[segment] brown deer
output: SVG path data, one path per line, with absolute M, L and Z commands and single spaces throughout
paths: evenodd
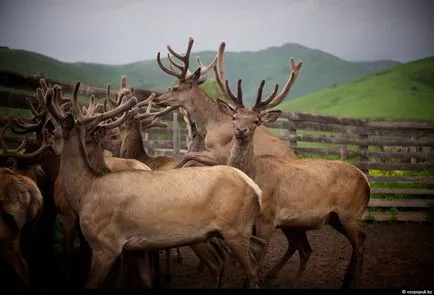
M 238 89 L 236 97 L 229 89 L 228 83 L 221 71 L 218 71 L 218 83 L 225 81 L 225 88 L 221 88 L 231 100 L 228 103 L 218 100 L 219 109 L 232 119 L 234 144 L 227 164 L 238 168 L 250 176 L 261 188 L 263 192 L 263 209 L 256 223 L 256 235 L 269 242 L 275 227 L 280 228 L 288 240 L 288 249 L 277 265 L 272 270 L 271 275 L 275 275 L 284 265 L 297 249 L 300 254 L 300 265 L 294 280 L 295 286 L 300 278 L 311 253 L 311 248 L 306 236 L 306 231 L 320 228 L 325 224 L 329 224 L 348 238 L 351 244 L 353 251 L 343 284 L 343 288 L 356 287 L 360 279 L 361 275 L 364 252 L 363 242 L 366 236 L 361 229 L 361 219 L 370 198 L 370 187 L 366 175 L 352 164 L 339 160 L 311 159 L 288 160 L 269 155 L 260 155 L 256 154 L 254 139 L 257 135 L 256 131 L 262 124 L 275 121 L 280 115 L 280 111 L 270 109 L 279 104 L 285 96 L 275 96 L 279 85 L 268 98 L 262 101 L 262 94 L 265 81 L 262 81 L 259 87 L 255 104 L 252 108 L 245 108 L 242 98 L 241 78 L 238 82 Z M 291 59 L 291 75 L 286 85 L 293 85 L 301 67 L 301 62 L 297 64 Z M 257 262 L 261 265 L 267 246 L 256 253 Z M 218 65 L 222 63 L 222 56 L 218 56 L 219 61 Z
M 29 172 L 38 178 L 36 183 L 44 198 L 42 214 L 38 220 L 37 229 L 38 234 L 33 237 L 34 241 L 31 247 L 26 247 L 28 243 L 24 243 L 27 250 L 31 285 L 37 287 L 45 287 L 53 285 L 53 279 L 56 284 L 59 281 L 55 269 L 55 254 L 53 250 L 54 224 L 56 215 L 53 197 L 54 180 L 57 174 L 60 158 L 54 155 L 50 151 L 46 151 L 33 159 L 30 167 L 28 161 L 17 160 L 16 170 L 25 171 Z M 47 114 L 46 110 L 34 106 L 28 98 L 27 102 L 32 113 L 32 118 L 20 118 L 11 120 L 10 127 L 13 132 L 19 134 L 36 133 L 36 140 L 27 140 L 24 147 L 27 153 L 35 151 L 42 142 L 42 130 L 46 122 L 46 118 Z M 43 99 L 41 91 L 36 91 L 36 99 L 39 105 Z
M 75 109 L 76 121 L 71 114 L 67 115 L 53 100 L 53 92 L 50 88 L 47 93 L 47 107 L 58 125 L 53 135 L 51 148 L 61 156 L 60 174 L 62 178 L 67 202 L 78 213 L 83 234 L 92 249 L 92 260 L 89 278 L 86 284 L 87 289 L 100 287 L 114 261 L 124 251 L 141 251 L 179 247 L 202 241 L 216 233 L 221 235 L 239 261 L 246 273 L 251 284 L 256 284 L 255 268 L 251 265 L 249 253 L 249 242 L 254 221 L 260 210 L 261 202 L 261 191 L 249 177 L 239 170 L 228 166 L 196 167 L 163 171 L 126 170 L 114 172 L 109 172 L 104 162 L 98 163 L 102 166 L 97 171 L 108 171 L 104 173 L 96 173 L 89 163 L 83 143 L 85 134 L 104 127 L 100 122 L 128 110 L 136 103 L 137 99 L 131 99 L 113 110 L 84 119 Z M 73 100 L 76 99 L 79 83 L 74 88 Z
M 189 38 L 188 46 L 185 54 L 176 53 L 168 44 L 167 48 L 170 67 L 164 66 L 160 58 L 160 52 L 157 53 L 157 61 L 161 69 L 165 72 L 175 77 L 179 80 L 179 85 L 175 86 L 164 93 L 156 97 L 155 102 L 160 105 L 179 106 L 183 108 L 188 115 L 190 121 L 194 123 L 199 134 L 204 140 L 205 150 L 200 152 L 199 155 L 205 158 L 216 158 L 219 164 L 226 164 L 231 147 L 233 143 L 232 134 L 232 124 L 230 119 L 224 114 L 220 112 L 217 103 L 205 94 L 199 86 L 204 80 L 205 74 L 212 69 L 216 70 L 217 56 L 212 63 L 205 67 L 198 58 L 199 67 L 193 74 L 189 70 L 189 59 L 194 40 Z M 257 131 L 257 135 L 254 140 L 255 150 L 258 155 L 274 155 L 281 158 L 288 159 L 297 159 L 295 153 L 283 142 L 274 135 L 264 126 L 260 126 Z M 188 162 L 191 153 L 187 153 L 178 166 L 182 166 Z M 287 82 L 285 89 L 277 97 L 285 97 L 290 87 Z M 196 162 L 200 162 L 201 160 L 197 153 L 193 153 Z M 223 53 L 225 43 L 222 43 L 219 50 Z M 180 60 L 182 64 L 177 63 L 170 54 Z M 221 66 L 219 69 L 223 70 Z
M 29 285 L 29 271 L 28 262 L 23 255 L 22 250 L 23 245 L 20 242 L 24 227 L 32 223 L 33 231 L 36 219 L 41 215 L 43 204 L 43 198 L 41 193 L 34 180 L 29 177 L 5 167 L 0 168 L 0 247 L 1 253 L 24 283 Z M 8 158 L 13 159 L 16 161 L 26 162 L 30 165 L 35 164 L 35 159 L 39 159 L 46 149 L 47 145 L 46 141 L 36 150 L 31 153 L 20 153 L 21 149 L 24 145 L 24 141 L 17 149 L 13 150 L 6 149 L 2 139 L 2 146 L 3 152 L 0 156 L 1 159 Z M 26 240 L 32 244 L 29 246 L 33 246 L 34 239 Z M 38 233 L 34 233 L 30 232 L 31 235 Z
M 139 105 L 149 104 L 145 111 L 141 111 L 126 120 L 126 129 L 121 133 L 126 133 L 121 146 L 121 152 L 122 156 L 129 157 L 142 160 L 143 162 L 152 167 L 152 170 L 163 170 L 174 169 L 177 163 L 175 158 L 167 157 L 156 157 L 154 159 L 148 155 L 143 145 L 143 140 L 141 136 L 143 131 L 156 126 L 161 127 L 166 126 L 159 118 L 167 113 L 172 111 L 175 107 L 167 107 L 163 110 L 159 110 L 151 113 L 153 95 L 150 98 L 138 104 Z M 191 248 L 198 258 L 203 266 L 207 266 L 210 272 L 212 279 L 215 280 L 216 286 L 218 288 L 222 287 L 224 270 L 224 258 L 215 249 L 216 243 L 203 242 L 191 245 Z M 170 251 L 166 249 L 166 271 L 165 280 L 170 282 Z M 190 148 L 194 148 L 195 143 L 197 141 L 194 133 L 193 136 L 191 140 Z M 182 259 L 179 248 L 177 248 L 178 259 Z M 192 130 L 193 133 L 196 131 Z

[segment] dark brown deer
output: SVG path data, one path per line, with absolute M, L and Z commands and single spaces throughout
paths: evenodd
M 270 109 L 279 104 L 283 100 L 285 95 L 276 96 L 278 85 L 270 96 L 262 102 L 262 94 L 265 81 L 260 84 L 254 106 L 250 109 L 244 106 L 242 97 L 241 80 L 238 81 L 238 89 L 236 97 L 229 89 L 228 82 L 220 70 L 217 76 L 220 85 L 225 85 L 222 89 L 230 99 L 229 103 L 218 100 L 219 109 L 232 119 L 234 144 L 228 161 L 229 165 L 240 169 L 250 176 L 263 189 L 263 199 L 264 209 L 261 213 L 256 223 L 256 235 L 269 242 L 275 227 L 280 228 L 287 238 L 289 244 L 286 253 L 272 270 L 271 275 L 275 275 L 281 269 L 296 250 L 300 252 L 300 265 L 294 280 L 295 286 L 305 267 L 311 253 L 311 248 L 306 236 L 306 231 L 320 228 L 325 224 L 329 224 L 348 238 L 352 246 L 353 251 L 343 284 L 343 288 L 356 287 L 361 277 L 364 249 L 363 243 L 366 236 L 361 229 L 361 219 L 369 201 L 370 195 L 370 187 L 365 174 L 352 164 L 339 160 L 311 159 L 289 160 L 280 158 L 270 155 L 257 155 L 255 150 L 254 139 L 257 135 L 258 127 L 265 123 L 275 121 L 282 112 Z M 297 64 L 291 59 L 291 75 L 285 88 L 287 93 L 300 72 L 301 62 Z M 256 253 L 257 262 L 261 265 L 267 246 Z M 222 63 L 220 55 L 218 65 Z
M 63 112 L 58 105 L 54 104 L 53 91 L 49 89 L 47 93 L 47 105 L 51 114 L 59 124 L 53 134 L 52 148 L 61 155 L 60 175 L 64 181 L 65 196 L 68 203 L 78 213 L 83 234 L 93 251 L 90 275 L 86 284 L 86 288 L 97 288 L 101 285 L 110 267 L 123 251 L 138 251 L 179 247 L 206 240 L 208 236 L 217 232 L 223 237 L 246 272 L 251 283 L 255 284 L 256 278 L 255 271 L 250 262 L 249 251 L 249 241 L 254 220 L 260 209 L 261 199 L 261 192 L 257 185 L 240 170 L 228 166 L 205 167 L 195 167 L 162 171 L 138 171 L 128 170 L 109 172 L 104 163 L 100 163 L 101 167 L 98 171 L 106 170 L 106 173 L 98 173 L 89 165 L 83 141 L 85 134 L 104 127 L 100 122 L 130 109 L 138 101 L 131 99 L 112 110 L 84 120 L 75 109 L 77 120 Z M 76 97 L 79 85 L 77 82 L 74 92 Z M 175 211 L 173 203 L 177 204 Z
M 2 166 L 0 169 L 0 248 L 3 258 L 8 262 L 25 284 L 30 283 L 28 262 L 23 255 L 22 250 L 23 247 L 21 239 L 24 227 L 30 224 L 32 228 L 29 233 L 32 235 L 38 232 L 33 232 L 36 219 L 41 215 L 43 204 L 43 198 L 39 189 L 34 180 L 29 177 L 24 175 L 27 172 L 21 173 Z M 24 142 L 15 150 L 9 150 L 1 139 L 3 152 L 0 155 L 0 159 L 9 158 L 30 165 L 34 165 L 46 150 L 47 146 L 45 139 L 42 145 L 32 153 L 21 153 Z M 35 246 L 31 237 L 25 241 L 31 242 L 30 247 Z
M 54 225 L 56 213 L 53 194 L 55 177 L 57 176 L 60 158 L 48 151 L 45 151 L 32 161 L 32 165 L 29 166 L 29 162 L 23 162 L 18 158 L 15 170 L 25 171 L 30 172 L 35 175 L 41 175 L 36 183 L 44 198 L 44 207 L 42 215 L 38 219 L 37 230 L 38 234 L 34 236 L 34 243 L 32 243 L 32 247 L 27 250 L 31 285 L 37 287 L 46 287 L 51 286 L 59 281 L 55 269 L 56 258 L 53 249 Z M 10 125 L 12 132 L 20 134 L 36 134 L 36 140 L 27 140 L 25 146 L 26 153 L 35 151 L 42 143 L 42 132 L 47 120 L 47 110 L 33 105 L 29 99 L 27 99 L 28 106 L 32 113 L 32 118 L 19 118 L 12 120 Z M 35 96 L 39 106 L 43 101 L 43 93 L 39 89 Z M 46 85 L 45 80 L 41 84 L 42 90 Z M 40 172 L 42 167 L 43 173 Z
M 226 164 L 233 141 L 232 136 L 232 122 L 226 115 L 220 112 L 217 103 L 205 94 L 199 86 L 203 81 L 206 73 L 215 68 L 217 59 L 205 67 L 198 58 L 199 67 L 193 74 L 189 70 L 189 59 L 194 40 L 190 37 L 185 55 L 177 53 L 168 45 L 170 68 L 164 66 L 160 58 L 160 51 L 157 55 L 157 61 L 161 69 L 179 80 L 179 85 L 175 86 L 164 93 L 156 97 L 155 102 L 161 105 L 178 106 L 183 108 L 188 115 L 190 121 L 194 123 L 199 134 L 204 140 L 205 150 L 199 154 L 205 158 L 215 158 L 219 164 Z M 258 155 L 274 155 L 281 158 L 288 159 L 297 159 L 297 157 L 291 149 L 283 142 L 274 135 L 264 126 L 260 126 L 257 131 L 257 135 L 254 140 L 255 150 Z M 182 166 L 188 162 L 191 153 L 187 153 L 179 165 Z M 285 97 L 289 89 L 289 85 L 277 96 L 280 97 Z M 177 63 L 170 55 L 171 54 L 182 62 L 182 64 Z M 222 43 L 220 47 L 221 56 L 224 49 L 225 43 Z M 202 160 L 194 153 L 196 162 Z M 223 71 L 221 65 L 218 70 Z

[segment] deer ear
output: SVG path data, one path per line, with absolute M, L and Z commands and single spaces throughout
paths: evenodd
M 60 123 L 61 127 L 66 129 L 71 130 L 75 125 L 75 121 L 72 114 L 68 114 L 65 119 L 63 119 Z
M 223 101 L 219 99 L 217 99 L 217 104 L 220 111 L 225 114 L 229 116 L 233 116 L 236 112 L 236 110 L 235 110 L 226 103 Z
M 281 113 L 281 111 L 279 110 L 273 110 L 275 111 L 271 111 L 261 114 L 260 116 L 262 121 L 265 122 L 273 122 L 277 120 Z
M 193 81 L 198 81 L 201 75 L 201 68 L 199 68 L 193 73 L 192 78 Z
M 97 142 L 101 140 L 106 134 L 106 129 L 102 127 L 97 127 L 92 131 L 91 135 L 93 140 Z

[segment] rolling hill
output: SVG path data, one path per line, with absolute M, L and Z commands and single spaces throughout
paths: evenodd
M 359 118 L 410 119 L 425 119 L 434 120 L 434 56 L 397 66 L 391 69 L 367 76 L 347 84 L 331 88 L 296 98 L 281 104 L 278 109 L 288 111 L 303 111 Z
M 259 84 L 262 79 L 266 79 L 265 91 L 271 91 L 275 83 L 284 84 L 289 74 L 289 56 L 303 61 L 303 68 L 297 82 L 297 86 L 286 99 L 290 99 L 330 87 L 334 85 L 340 85 L 386 69 L 391 68 L 401 63 L 393 61 L 352 62 L 346 61 L 325 52 L 308 48 L 297 44 L 286 44 L 279 47 L 273 47 L 253 52 L 226 52 L 225 59 L 225 67 L 228 80 L 234 85 L 239 78 L 243 79 L 244 96 L 248 102 L 255 96 Z M 173 78 L 161 70 L 157 64 L 156 59 L 143 61 L 122 65 L 108 65 L 89 63 L 67 63 L 33 52 L 17 49 L 10 49 L 6 47 L 0 47 L 0 69 L 18 72 L 25 75 L 32 75 L 42 71 L 46 77 L 57 79 L 72 83 L 79 80 L 88 85 L 104 87 L 109 83 L 117 88 L 121 74 L 126 74 L 128 78 L 128 83 L 131 87 L 153 89 L 165 89 L 174 82 Z M 216 53 L 212 51 L 203 51 L 191 54 L 192 65 L 190 70 L 194 70 L 194 61 L 196 56 L 200 55 L 204 63 L 212 60 Z

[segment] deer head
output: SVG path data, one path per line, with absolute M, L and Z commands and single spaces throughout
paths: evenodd
M 205 76 L 214 66 L 216 62 L 216 57 L 208 66 L 204 66 L 201 62 L 198 56 L 197 61 L 199 67 L 194 73 L 190 72 L 189 67 L 190 63 L 189 62 L 191 51 L 194 41 L 190 36 L 186 52 L 182 54 L 176 52 L 167 44 L 167 49 L 169 52 L 167 56 L 169 61 L 169 67 L 166 67 L 162 62 L 160 56 L 160 52 L 157 53 L 157 62 L 161 69 L 168 74 L 177 78 L 179 82 L 179 84 L 171 88 L 166 92 L 162 94 L 155 99 L 155 102 L 160 105 L 171 106 L 180 106 L 191 97 L 192 91 L 200 89 L 198 86 L 206 80 Z M 175 61 L 173 57 L 177 58 L 182 64 Z
M 282 112 L 278 110 L 269 110 L 283 101 L 296 80 L 302 65 L 302 61 L 296 64 L 293 58 L 290 58 L 290 65 L 291 71 L 287 81 L 281 92 L 277 94 L 279 87 L 277 83 L 273 91 L 263 102 L 262 98 L 263 88 L 266 80 L 262 80 L 258 88 L 256 100 L 254 106 L 250 108 L 246 108 L 243 103 L 242 92 L 242 80 L 239 78 L 237 85 L 237 95 L 234 95 L 230 89 L 224 73 L 223 62 L 225 43 L 220 44 L 217 60 L 217 63 L 214 69 L 216 76 L 216 80 L 227 102 L 220 100 L 217 101 L 220 111 L 228 115 L 232 116 L 233 120 L 235 138 L 246 141 L 251 140 L 256 128 L 264 123 L 276 121 Z
M 59 155 L 63 149 L 64 140 L 68 138 L 73 129 L 76 127 L 80 138 L 85 138 L 85 136 L 94 136 L 101 137 L 105 135 L 105 131 L 117 127 L 125 121 L 129 112 L 134 112 L 138 110 L 132 108 L 137 102 L 137 98 L 132 97 L 127 101 L 108 111 L 100 113 L 96 113 L 88 109 L 85 113 L 79 104 L 77 96 L 80 85 L 80 82 L 77 82 L 74 88 L 72 96 L 72 113 L 66 113 L 58 103 L 58 100 L 54 99 L 54 92 L 53 88 L 49 88 L 46 92 L 45 100 L 47 108 L 53 119 L 52 121 L 55 128 L 53 132 L 52 140 L 50 143 L 55 153 Z M 124 114 L 116 120 L 112 122 L 106 123 L 106 121 L 121 114 Z

